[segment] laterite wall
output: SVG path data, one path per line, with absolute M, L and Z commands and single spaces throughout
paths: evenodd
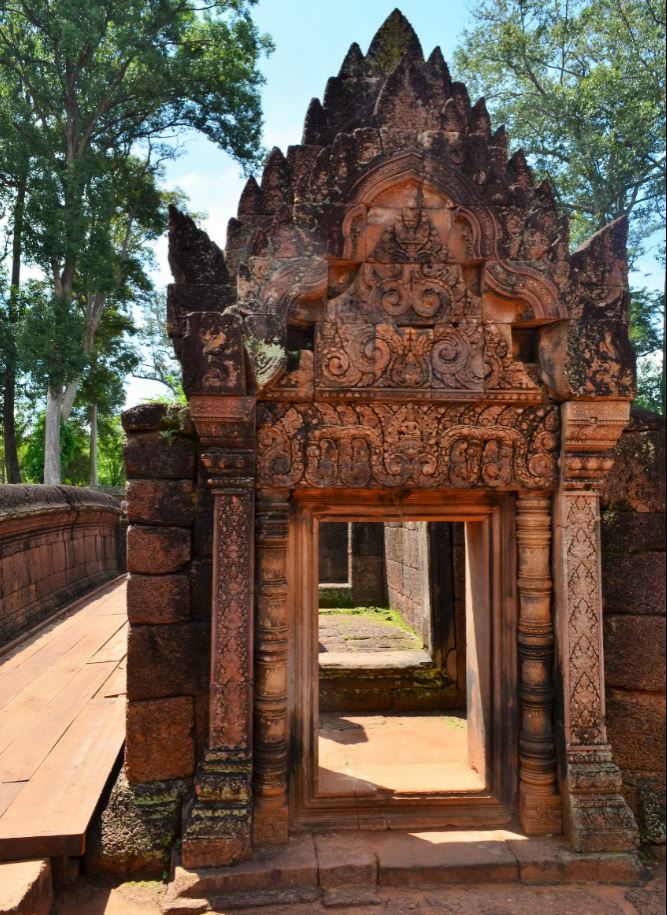
M 125 561 L 121 551 L 121 510 L 119 500 L 95 490 L 70 486 L 2 485 L 0 489 L 0 647 L 21 636 L 67 602 L 119 573 Z

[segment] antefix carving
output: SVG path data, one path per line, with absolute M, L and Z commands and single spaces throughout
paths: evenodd
M 290 487 L 306 486 L 317 487 L 471 487 L 549 489 L 555 485 L 558 438 L 558 411 L 553 407 L 539 407 L 375 404 L 335 405 L 264 404 L 258 411 L 258 477 L 262 483 Z

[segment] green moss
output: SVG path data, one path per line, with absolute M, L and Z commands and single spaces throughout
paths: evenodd
M 344 607 L 338 606 L 334 608 L 323 607 L 320 602 L 320 613 L 327 616 L 335 615 L 343 621 L 347 620 L 351 622 L 360 617 L 365 618 L 377 623 L 399 628 L 409 633 L 419 641 L 419 637 L 396 609 L 387 607 Z

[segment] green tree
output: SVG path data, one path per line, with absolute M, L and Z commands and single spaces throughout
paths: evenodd
M 255 0 L 54 0 L 0 0 L 0 81 L 11 121 L 20 125 L 17 142 L 23 151 L 29 150 L 24 222 L 21 240 L 22 256 L 43 269 L 54 296 L 67 310 L 77 296 L 86 296 L 85 322 L 78 342 L 87 358 L 91 353 L 100 315 L 117 286 L 125 283 L 128 247 L 134 237 L 140 244 L 156 228 L 147 215 L 155 201 L 149 197 L 157 175 L 155 159 L 175 154 L 172 138 L 185 129 L 199 131 L 250 169 L 259 156 L 261 129 L 259 55 L 270 48 L 269 40 L 258 34 L 249 12 Z M 73 404 L 79 376 L 75 375 L 48 388 L 44 479 L 58 481 L 58 413 L 66 417 Z M 11 189 L 17 182 L 10 153 L 1 156 Z M 141 147 L 147 153 L 144 160 L 136 158 Z M 20 84 L 22 93 L 12 91 Z
M 658 0 L 477 0 L 473 8 L 475 26 L 466 32 L 455 56 L 456 67 L 471 91 L 484 96 L 496 122 L 506 124 L 514 143 L 523 148 L 539 176 L 550 177 L 563 210 L 569 215 L 573 241 L 578 242 L 620 215 L 629 216 L 631 253 L 637 254 L 665 225 L 665 5 Z M 651 299 L 652 309 L 646 310 L 648 291 L 635 289 L 633 313 L 636 323 L 635 339 L 646 338 L 653 327 L 656 349 L 664 345 L 664 297 Z M 664 391 L 664 357 L 661 382 Z

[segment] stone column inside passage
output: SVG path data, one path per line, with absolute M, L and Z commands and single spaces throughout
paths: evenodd
M 629 418 L 629 402 L 572 402 L 563 405 L 561 484 L 555 505 L 554 558 L 559 666 L 561 674 L 564 751 L 562 782 L 566 834 L 574 849 L 581 852 L 620 851 L 636 847 L 638 840 L 636 822 L 621 793 L 621 774 L 613 759 L 606 732 L 605 715 L 599 498 L 598 486 L 612 464 L 611 452 Z

